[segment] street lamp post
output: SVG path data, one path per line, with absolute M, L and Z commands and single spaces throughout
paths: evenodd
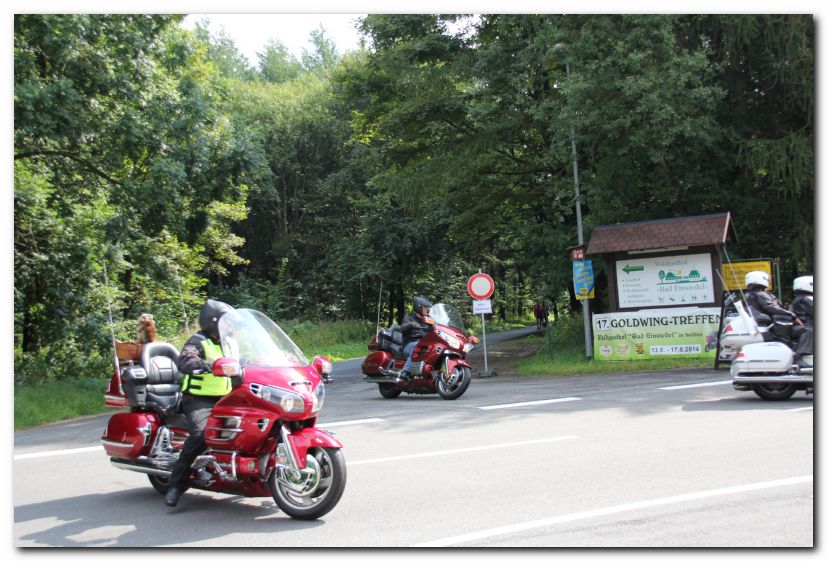
M 573 176 L 575 195 L 575 201 L 578 241 L 579 246 L 584 246 L 584 240 L 581 209 L 580 194 L 579 175 L 574 126 L 572 125 L 570 129 L 571 146 L 573 165 Z M 589 298 L 581 300 L 583 312 L 585 347 L 585 354 L 587 358 L 593 358 L 593 346 L 589 305 Z M 568 62 L 566 62 L 566 77 L 570 78 L 570 67 Z M 555 48 L 562 47 L 559 43 Z

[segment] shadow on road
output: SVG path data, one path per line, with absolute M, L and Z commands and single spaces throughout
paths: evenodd
M 15 546 L 20 547 L 144 547 L 185 546 L 235 533 L 257 533 L 290 532 L 323 525 L 325 521 L 297 521 L 280 512 L 271 498 L 251 498 L 191 491 L 183 496 L 177 508 L 171 509 L 164 505 L 162 496 L 151 488 L 78 496 L 15 507 Z

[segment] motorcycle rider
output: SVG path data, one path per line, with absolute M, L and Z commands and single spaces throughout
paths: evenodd
M 784 307 L 775 295 L 767 291 L 770 279 L 770 275 L 764 271 L 753 271 L 746 274 L 745 279 L 745 283 L 748 291 L 745 296 L 746 301 L 750 307 L 759 313 L 764 314 L 772 318 L 772 316 L 783 316 L 791 320 L 794 318 L 793 314 Z
M 799 332 L 796 348 L 796 363 L 803 367 L 804 365 L 800 360 L 802 356 L 814 354 L 814 312 L 813 289 L 813 276 L 809 275 L 799 277 L 795 279 L 793 284 L 794 298 L 790 306 L 790 311 L 795 315 L 796 321 L 802 325 L 796 328 Z
M 398 376 L 401 379 L 409 378 L 413 351 L 417 344 L 427 333 L 432 327 L 433 321 L 428 317 L 432 306 L 429 300 L 421 296 L 416 296 L 413 300 L 413 313 L 409 314 L 405 317 L 400 325 L 400 330 L 403 335 L 403 351 L 407 356 L 406 361 Z
M 790 310 L 806 327 L 814 327 L 813 276 L 808 276 L 802 276 L 795 279 L 793 284 L 794 298 L 790 306 Z
M 746 274 L 745 281 L 748 291 L 745 297 L 750 307 L 756 311 L 769 317 L 780 316 L 791 321 L 796 320 L 796 315 L 783 307 L 780 301 L 771 293 L 766 291 L 769 285 L 769 274 L 763 271 L 753 271 Z M 801 358 L 805 355 L 813 355 L 812 329 L 793 329 L 792 338 L 797 340 L 795 347 L 796 354 L 794 362 L 799 366 L 803 365 Z
M 208 418 L 217 401 L 232 390 L 231 379 L 212 375 L 212 366 L 215 361 L 223 356 L 218 328 L 218 320 L 225 314 L 234 312 L 234 308 L 225 303 L 216 300 L 208 299 L 202 307 L 199 317 L 199 323 L 201 330 L 188 339 L 179 355 L 178 368 L 184 375 L 182 386 L 183 397 L 181 405 L 181 409 L 191 425 L 189 435 L 169 477 L 169 486 L 165 498 L 165 504 L 170 507 L 176 506 L 181 494 L 186 491 L 191 463 L 206 449 L 204 433 Z

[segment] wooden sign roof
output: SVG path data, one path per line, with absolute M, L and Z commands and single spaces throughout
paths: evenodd
M 731 226 L 731 218 L 729 212 L 717 214 L 675 218 L 599 226 L 593 229 L 586 251 L 587 254 L 597 254 L 643 250 L 652 250 L 691 246 L 724 245 L 728 239 Z

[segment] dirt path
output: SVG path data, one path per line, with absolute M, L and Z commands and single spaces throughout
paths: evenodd
M 514 377 L 518 376 L 516 368 L 518 364 L 535 354 L 543 345 L 543 340 L 538 337 L 526 337 L 518 339 L 507 341 L 490 346 L 487 350 L 488 364 L 489 370 L 496 370 L 498 377 Z M 474 355 L 472 364 L 482 370 L 484 365 L 481 347 Z

